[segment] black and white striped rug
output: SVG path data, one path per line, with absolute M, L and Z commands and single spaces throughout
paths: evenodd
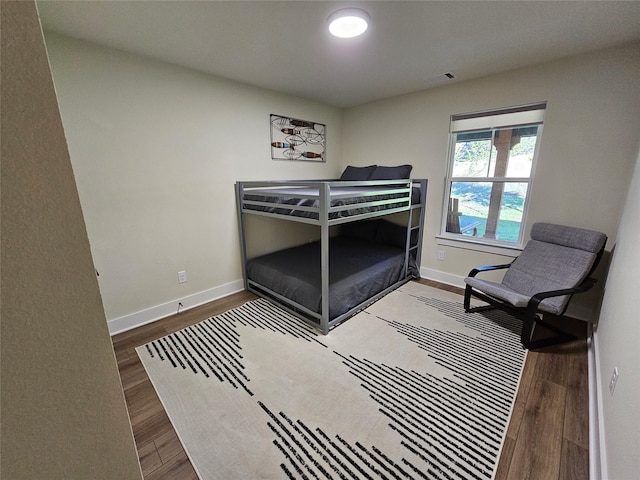
M 202 479 L 312 478 L 317 479 L 493 479 L 527 353 L 519 343 L 519 322 L 501 313 L 465 314 L 461 296 L 410 281 L 324 336 L 262 298 L 136 349 L 193 464 Z

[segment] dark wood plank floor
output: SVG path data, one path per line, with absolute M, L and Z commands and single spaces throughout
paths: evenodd
M 575 322 L 574 328 L 581 334 L 582 339 L 566 345 L 535 352 L 529 352 L 495 480 L 545 479 L 552 480 L 588 479 L 588 388 L 586 330 L 582 322 Z M 135 351 L 136 347 L 239 305 L 256 297 L 248 292 L 241 292 L 219 300 L 118 335 L 112 339 L 143 473 L 146 480 L 187 480 L 198 478 Z M 457 293 L 462 290 L 426 280 L 419 280 L 423 283 Z

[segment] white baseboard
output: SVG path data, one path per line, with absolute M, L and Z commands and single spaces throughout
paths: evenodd
M 111 336 L 139 327 L 177 313 L 177 305 L 180 301 L 183 304 L 182 311 L 210 302 L 231 294 L 235 293 L 244 289 L 244 285 L 242 280 L 238 280 L 233 282 L 201 292 L 194 294 L 143 310 L 107 321 L 108 327 Z M 422 267 L 420 271 L 422 277 L 450 285 L 464 288 L 464 284 L 463 277 L 435 270 Z
M 421 267 L 420 272 L 421 277 L 426 279 L 436 281 L 445 284 L 461 288 L 465 288 L 464 277 L 459 275 L 452 274 L 432 269 Z
M 597 352 L 597 333 L 593 331 L 593 327 L 590 324 L 588 339 L 588 355 L 589 395 L 589 478 L 592 480 L 603 480 L 608 478 L 603 422 L 602 405 L 601 375 Z
M 137 312 L 107 321 L 108 327 L 111 336 L 121 333 L 158 320 L 177 313 L 177 306 L 179 302 L 183 305 L 179 311 L 184 311 L 245 289 L 242 279 L 227 284 L 181 298 Z
M 111 336 L 139 327 L 177 313 L 177 305 L 179 301 L 183 304 L 182 311 L 207 303 L 239 291 L 244 290 L 244 285 L 242 279 L 237 281 L 178 299 L 140 311 L 107 321 L 109 330 Z M 464 288 L 464 284 L 463 277 L 427 268 L 421 267 L 421 277 L 454 286 Z

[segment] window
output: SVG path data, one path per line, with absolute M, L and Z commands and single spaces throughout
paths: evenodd
M 529 193 L 533 176 L 546 104 L 532 105 L 472 114 L 455 115 L 451 116 L 449 159 L 446 188 L 446 200 L 443 213 L 442 237 L 500 246 L 521 246 Z

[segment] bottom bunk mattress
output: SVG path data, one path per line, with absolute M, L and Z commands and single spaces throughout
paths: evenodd
M 331 237 L 329 249 L 329 320 L 336 318 L 399 281 L 405 278 L 404 270 L 405 250 L 397 247 L 345 236 Z M 321 258 L 320 241 L 276 252 L 253 259 L 247 262 L 246 274 L 248 279 L 319 314 L 321 313 L 322 290 L 321 283 Z

